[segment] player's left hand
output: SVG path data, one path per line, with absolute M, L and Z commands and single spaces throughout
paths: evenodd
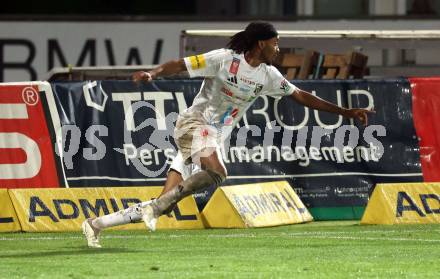
M 138 71 L 132 74 L 132 80 L 136 83 L 140 83 L 142 81 L 150 82 L 153 78 L 151 73 L 149 72 L 142 71 Z
M 375 111 L 371 110 L 355 108 L 351 109 L 347 109 L 344 114 L 345 117 L 349 118 L 353 118 L 359 120 L 362 124 L 363 126 L 367 126 L 368 124 L 368 114 L 373 113 L 375 113 Z

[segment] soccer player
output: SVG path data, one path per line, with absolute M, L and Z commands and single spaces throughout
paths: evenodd
M 244 30 L 232 36 L 227 49 L 219 49 L 203 54 L 167 62 L 148 72 L 140 71 L 134 73 L 132 77 L 135 82 L 145 81 L 149 82 L 158 77 L 172 75 L 188 70 L 190 77 L 205 77 L 200 90 L 190 107 L 178 116 L 174 136 L 178 152 L 171 165 L 163 191 L 157 199 L 134 205 L 115 213 L 84 221 L 82 228 L 90 247 L 99 247 L 99 232 L 105 228 L 142 220 L 151 231 L 155 230 L 158 217 L 169 212 L 177 202 L 194 192 L 213 185 L 219 186 L 227 177 L 227 171 L 221 157 L 219 146 L 258 96 L 265 95 L 276 97 L 290 96 L 293 100 L 309 108 L 339 114 L 345 117 L 357 119 L 367 126 L 367 115 L 370 111 L 363 109 L 346 109 L 328 102 L 298 88 L 285 79 L 277 69 L 271 65 L 279 51 L 277 30 L 268 22 L 252 22 Z

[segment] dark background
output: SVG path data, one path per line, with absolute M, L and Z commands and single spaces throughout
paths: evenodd
M 149 18 L 154 19 L 167 17 L 163 20 L 221 20 L 225 21 L 247 19 L 295 20 L 304 16 L 298 16 L 297 5 L 297 0 L 270 0 L 265 1 L 257 0 L 170 0 L 163 1 L 131 0 L 120 1 L 116 0 L 86 0 L 64 1 L 49 0 L 31 1 L 18 0 L 14 1 L 3 1 L 0 10 L 0 19 L 19 16 L 23 19 L 34 20 L 42 16 L 46 17 L 69 16 L 81 17 L 88 16 L 121 16 L 130 17 L 125 19 L 132 20 L 141 17 L 142 21 Z M 422 19 L 431 18 L 438 18 L 440 14 L 440 0 L 406 0 L 406 15 L 377 16 L 369 14 L 370 0 L 314 0 L 314 7 L 313 16 L 306 16 L 313 19 L 328 18 L 363 18 L 367 19 L 372 17 L 409 18 L 413 17 Z

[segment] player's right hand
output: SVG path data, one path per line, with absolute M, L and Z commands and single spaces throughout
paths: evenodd
M 153 79 L 151 74 L 148 72 L 142 71 L 138 71 L 132 74 L 132 80 L 137 83 L 144 81 L 148 82 L 152 80 Z

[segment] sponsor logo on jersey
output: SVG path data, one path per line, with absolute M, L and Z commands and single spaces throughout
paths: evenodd
M 238 100 L 247 102 L 251 101 L 256 98 L 255 96 L 245 97 L 234 94 L 231 90 L 227 89 L 229 88 L 222 87 L 220 90 L 221 92 L 235 100 Z
M 221 89 L 221 93 L 222 92 L 228 96 L 231 97 L 235 96 L 234 95 L 230 90 L 224 87 L 222 87 Z
M 255 85 L 256 83 L 253 81 L 245 77 L 241 77 L 238 79 L 244 83 L 251 85 Z
M 231 125 L 233 122 L 234 118 L 238 115 L 238 111 L 240 111 L 236 108 L 231 107 L 233 106 L 229 106 L 227 109 L 227 110 L 223 115 L 220 122 L 225 125 Z
M 229 71 L 231 74 L 236 75 L 238 71 L 240 63 L 240 59 L 234 57 L 232 61 L 230 66 Z
M 286 94 L 290 91 L 290 87 L 289 82 L 285 79 L 284 78 L 281 82 L 280 89 L 284 91 Z
M 247 86 L 243 86 L 239 88 L 240 91 L 246 93 L 250 92 L 251 90 L 251 88 Z
M 191 68 L 194 70 L 201 69 L 205 67 L 206 67 L 206 63 L 204 55 L 195 55 L 197 56 L 193 56 L 189 57 L 189 59 L 191 63 Z

